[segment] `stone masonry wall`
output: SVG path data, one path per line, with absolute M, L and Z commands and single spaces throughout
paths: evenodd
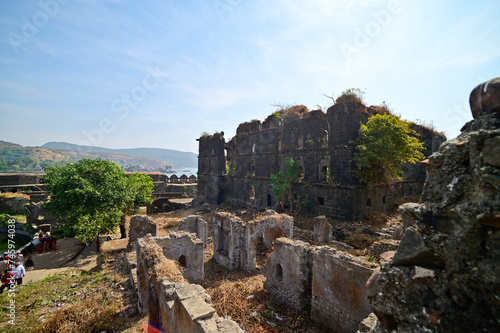
M 346 332 L 356 332 L 358 325 L 370 312 L 370 305 L 367 298 L 367 293 L 365 285 L 372 273 L 372 269 L 376 267 L 349 255 L 326 246 L 320 246 L 313 252 L 312 285 L 311 318 L 316 321 L 323 323 L 335 331 L 341 333 Z
M 285 214 L 279 214 L 268 209 L 261 220 L 245 222 L 239 218 L 228 213 L 218 213 L 214 215 L 212 223 L 214 250 L 214 259 L 221 265 L 229 269 L 235 269 L 254 270 L 256 267 L 256 247 L 259 242 L 263 242 L 265 236 L 269 236 L 266 231 L 273 228 L 280 231 L 282 235 L 291 238 L 293 237 L 293 218 Z
M 147 215 L 135 215 L 130 218 L 129 238 L 129 242 L 127 248 L 130 251 L 134 249 L 136 240 L 148 234 L 153 234 L 151 235 L 156 236 L 157 227 L 155 223 L 152 222 Z
M 366 122 L 369 117 L 384 112 L 376 107 L 367 107 L 358 103 L 337 103 L 325 113 L 319 110 L 309 111 L 303 106 L 296 106 L 287 111 L 271 115 L 262 123 L 257 120 L 242 124 L 238 127 L 236 136 L 226 143 L 222 133 L 199 138 L 199 171 L 198 194 L 211 204 L 219 204 L 223 202 L 230 202 L 244 205 L 253 202 L 258 208 L 273 208 L 278 202 L 272 190 L 272 185 L 269 177 L 283 169 L 286 158 L 293 158 L 300 170 L 299 181 L 293 185 L 301 200 L 308 200 L 310 204 L 303 208 L 303 213 L 326 216 L 333 219 L 350 220 L 362 220 L 370 211 L 391 212 L 397 199 L 405 196 L 420 195 L 425 177 L 425 169 L 420 165 L 404 165 L 405 181 L 389 187 L 384 186 L 369 190 L 354 179 L 351 172 L 352 165 L 351 161 L 355 148 L 351 141 L 356 138 L 360 124 Z M 414 129 L 420 134 L 419 139 L 425 142 L 426 147 L 425 156 L 429 155 L 445 140 L 444 136 L 422 126 L 414 125 Z
M 267 263 L 265 274 L 266 279 L 264 283 L 264 287 L 272 296 L 274 300 L 299 310 L 305 309 L 311 305 L 311 291 L 313 247 L 306 243 L 301 241 L 294 241 L 287 238 L 278 238 L 274 245 L 274 249 Z
M 207 222 L 202 219 L 200 215 L 191 215 L 179 221 L 179 230 L 183 230 L 187 231 L 191 233 L 195 233 L 197 237 L 203 241 L 205 248 L 207 241 Z
M 193 333 L 216 332 L 239 333 L 243 332 L 234 321 L 219 317 L 212 305 L 210 297 L 207 292 L 199 285 L 186 283 L 178 269 L 171 269 L 176 266 L 168 265 L 170 260 L 164 257 L 162 249 L 150 234 L 137 240 L 136 245 L 139 305 L 139 310 L 143 313 L 147 310 L 149 317 L 149 323 L 160 328 L 165 332 L 170 333 L 178 332 Z M 171 267 L 166 272 L 165 267 Z
M 162 248 L 163 255 L 167 258 L 178 261 L 182 266 L 184 271 L 183 276 L 191 283 L 199 283 L 203 281 L 204 268 L 203 243 L 195 234 L 184 231 L 180 231 L 178 232 L 171 232 L 169 236 L 154 237 L 155 242 Z

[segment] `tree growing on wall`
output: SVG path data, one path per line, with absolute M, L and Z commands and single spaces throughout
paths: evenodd
M 423 144 L 416 137 L 417 133 L 410 128 L 410 123 L 401 119 L 400 117 L 387 114 L 382 115 L 378 114 L 369 118 L 366 124 L 361 124 L 357 139 L 352 142 L 356 145 L 355 152 L 352 161 L 356 164 L 352 174 L 361 182 L 370 186 L 381 184 L 386 184 L 396 180 L 400 180 L 402 175 L 401 166 L 405 163 L 409 163 L 413 164 L 423 159 L 424 155 L 422 154 Z
M 285 160 L 285 164 L 284 171 L 280 171 L 276 174 L 271 174 L 270 177 L 275 197 L 279 199 L 280 204 L 283 209 L 287 211 L 291 214 L 296 210 L 300 209 L 299 202 L 300 204 L 300 198 L 296 198 L 293 189 L 293 183 L 297 182 L 298 178 L 297 177 L 298 166 L 293 158 L 287 157 Z M 288 211 L 286 208 L 288 205 Z
M 101 234 L 114 233 L 125 214 L 133 212 L 134 208 L 142 204 L 148 203 L 152 190 L 152 179 L 146 175 L 137 175 L 127 179 L 124 173 L 117 164 L 103 160 L 82 159 L 78 163 L 47 168 L 44 179 L 50 199 L 47 205 L 52 212 L 62 218 L 62 229 L 67 234 L 72 234 L 85 241 L 93 239 Z

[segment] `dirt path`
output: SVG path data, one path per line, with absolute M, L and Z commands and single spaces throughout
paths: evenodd
M 26 255 L 26 259 L 30 256 L 33 258 L 35 267 L 34 271 L 27 271 L 26 276 L 23 282 L 38 281 L 43 279 L 48 276 L 60 273 L 60 272 L 74 269 L 85 270 L 90 270 L 97 266 L 98 252 L 97 254 L 95 243 L 94 243 L 87 247 L 84 243 L 74 238 L 64 238 L 57 241 L 57 250 L 47 252 L 39 253 L 35 251 L 28 255 Z

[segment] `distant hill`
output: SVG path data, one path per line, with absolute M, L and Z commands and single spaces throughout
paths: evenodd
M 0 140 L 0 172 L 40 172 L 46 167 L 58 165 L 64 165 L 75 160 L 75 159 L 60 152 L 51 149 L 38 147 L 25 147 L 21 145 Z
M 174 166 L 189 168 L 196 168 L 198 165 L 197 155 L 193 153 L 167 149 L 157 148 L 141 148 L 119 149 L 113 149 L 98 147 L 77 145 L 64 142 L 48 142 L 41 147 L 65 151 L 72 151 L 80 153 L 86 152 L 91 153 L 117 154 L 126 155 L 138 158 L 154 160 L 159 160 L 170 163 Z

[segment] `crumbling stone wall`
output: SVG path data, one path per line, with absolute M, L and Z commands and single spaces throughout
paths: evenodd
M 195 233 L 197 237 L 203 241 L 204 247 L 206 247 L 207 241 L 207 222 L 202 219 L 200 215 L 191 215 L 179 221 L 179 230 L 183 230 L 187 231 L 191 233 Z
M 355 332 L 358 326 L 363 319 L 368 316 L 371 311 L 367 296 L 366 283 L 372 273 L 372 269 L 376 267 L 348 254 L 336 250 L 327 246 L 321 246 L 316 248 L 313 254 L 312 283 L 311 319 L 323 323 L 337 332 Z
M 155 236 L 157 231 L 157 227 L 155 223 L 151 221 L 147 215 L 135 215 L 131 217 L 130 221 L 129 236 L 129 240 L 127 248 L 129 251 L 134 249 L 136 240 L 148 234 Z
M 373 332 L 495 332 L 500 328 L 500 120 L 500 77 L 480 85 L 471 92 L 470 103 L 474 120 L 466 124 L 457 138 L 444 142 L 436 153 L 423 163 L 427 166 L 427 178 L 423 194 L 419 204 L 407 204 L 403 206 L 404 230 L 400 244 L 392 262 L 381 266 L 380 273 L 373 276 L 375 292 L 370 302 L 378 320 L 371 332 Z
M 169 333 L 180 332 L 194 333 L 215 332 L 239 333 L 243 332 L 234 321 L 219 317 L 213 308 L 209 294 L 199 285 L 186 283 L 179 270 L 173 270 L 168 259 L 163 254 L 162 249 L 150 234 L 136 241 L 137 269 L 137 286 L 139 298 L 139 311 L 144 314 L 147 309 L 150 324 L 160 328 Z M 168 266 L 168 272 L 164 269 Z
M 274 300 L 299 310 L 305 309 L 311 305 L 311 289 L 312 273 L 313 247 L 302 241 L 294 241 L 287 238 L 278 238 L 274 245 L 274 249 L 267 263 L 265 274 L 266 280 L 264 283 L 264 287 L 272 296 Z
M 180 231 L 178 232 L 171 232 L 169 236 L 154 237 L 155 242 L 162 248 L 163 254 L 166 258 L 175 260 L 181 264 L 184 270 L 183 275 L 190 283 L 199 283 L 203 281 L 204 268 L 203 243 L 195 234 L 184 231 Z
M 276 237 L 285 236 L 289 238 L 293 238 L 293 217 L 283 214 L 278 214 L 274 211 L 268 210 L 261 219 L 254 221 L 244 222 L 240 218 L 225 212 L 215 214 L 212 222 L 214 250 L 214 259 L 221 265 L 230 269 L 235 269 L 254 270 L 256 267 L 256 247 L 258 243 L 263 242 L 265 236 L 272 237 L 267 239 L 267 241 L 273 241 L 272 235 L 266 234 L 266 231 L 273 228 L 281 232 L 275 235 Z
M 198 169 L 199 175 L 198 192 L 209 204 L 218 204 L 229 201 L 244 204 L 251 202 L 260 208 L 272 208 L 279 202 L 274 196 L 269 176 L 283 169 L 285 159 L 289 157 L 295 160 L 299 169 L 299 180 L 294 186 L 294 190 L 301 199 L 309 201 L 309 207 L 303 208 L 303 212 L 308 214 L 325 215 L 331 218 L 346 220 L 361 220 L 370 210 L 387 213 L 393 210 L 395 200 L 402 197 L 421 194 L 426 171 L 419 165 L 404 165 L 405 181 L 391 186 L 383 186 L 372 189 L 360 185 L 352 176 L 351 170 L 352 165 L 351 161 L 355 148 L 351 141 L 356 138 L 360 124 L 366 122 L 370 116 L 384 112 L 380 108 L 368 107 L 358 103 L 337 103 L 325 112 L 318 110 L 309 112 L 304 106 L 296 106 L 285 112 L 279 112 L 269 116 L 263 123 L 257 120 L 242 124 L 238 127 L 236 136 L 226 143 L 222 133 L 199 137 L 199 150 Z M 445 139 L 444 136 L 423 127 L 415 125 L 416 130 L 426 144 L 426 156 L 430 155 Z

